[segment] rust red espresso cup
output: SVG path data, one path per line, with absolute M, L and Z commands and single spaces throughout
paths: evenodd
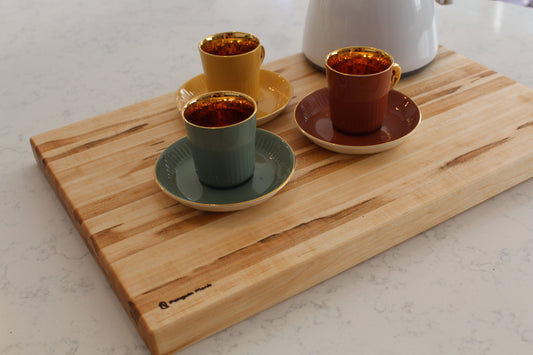
M 355 47 L 347 47 L 336 50 L 328 54 L 325 62 L 329 96 L 330 114 L 333 126 L 337 129 L 349 134 L 364 135 L 379 129 L 383 123 L 387 112 L 389 92 L 396 86 L 401 76 L 401 67 L 396 63 L 391 55 L 384 51 L 373 47 L 359 46 Z

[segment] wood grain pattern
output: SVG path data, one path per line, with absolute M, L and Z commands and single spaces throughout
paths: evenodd
M 442 46 L 434 62 L 419 72 L 401 79 L 397 89 L 409 96 L 421 107 L 423 121 L 418 131 L 403 144 L 389 151 L 369 156 L 352 156 L 333 153 L 314 145 L 298 132 L 292 118 L 295 105 L 307 94 L 326 85 L 325 76 L 311 68 L 300 53 L 265 65 L 284 76 L 294 85 L 294 97 L 281 116 L 262 127 L 278 134 L 289 142 L 296 155 L 296 171 L 291 181 L 280 193 L 262 205 L 234 213 L 205 213 L 185 207 L 164 195 L 154 181 L 154 165 L 159 154 L 173 142 L 186 134 L 179 118 L 172 93 L 32 137 L 31 144 L 37 161 L 152 353 L 167 354 L 185 347 L 273 305 L 388 249 L 533 176 L 533 91 Z

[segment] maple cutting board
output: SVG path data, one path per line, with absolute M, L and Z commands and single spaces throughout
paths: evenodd
M 475 205 L 533 176 L 533 91 L 442 46 L 434 62 L 416 74 L 403 78 L 397 89 L 412 98 L 421 108 L 423 122 L 416 132 L 398 147 L 378 154 L 363 156 L 337 154 L 314 145 L 298 131 L 293 120 L 294 106 L 307 94 L 326 85 L 324 74 L 314 70 L 300 53 L 265 65 L 284 76 L 294 85 L 294 96 L 281 116 L 261 127 L 278 134 L 290 144 L 296 155 L 296 170 L 290 182 L 275 196 L 263 204 L 230 214 L 201 212 L 179 204 L 161 192 L 154 180 L 154 165 L 159 154 L 173 142 L 185 135 L 172 93 L 32 137 L 31 142 L 36 159 L 150 350 L 155 354 L 167 354 L 187 346 L 269 307 L 386 250 Z

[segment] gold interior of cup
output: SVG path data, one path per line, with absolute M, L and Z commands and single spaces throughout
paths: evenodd
M 367 75 L 376 74 L 386 70 L 392 65 L 394 61 L 392 57 L 387 53 L 378 49 L 369 47 L 349 47 L 347 48 L 340 49 L 329 54 L 326 60 L 326 64 L 330 69 L 344 74 L 355 75 Z
M 258 38 L 252 34 L 239 32 L 225 32 L 206 37 L 200 44 L 200 49 L 205 52 L 215 55 L 224 56 L 229 56 L 243 54 L 253 50 L 259 46 L 260 42 Z
M 193 100 L 187 104 L 183 112 L 183 117 L 190 123 L 198 126 L 214 128 L 230 126 L 241 122 L 251 117 L 256 110 L 256 106 L 253 101 L 243 96 L 234 95 L 225 93 L 216 93 L 205 97 L 201 97 Z

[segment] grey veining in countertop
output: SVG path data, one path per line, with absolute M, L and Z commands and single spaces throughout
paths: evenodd
M 202 71 L 196 45 L 203 36 L 226 30 L 243 30 L 259 35 L 266 49 L 266 63 L 301 51 L 301 45 L 307 0 L 236 1 L 113 1 L 5 0 L 0 3 L 0 155 L 2 166 L 0 181 L 1 236 L 0 243 L 0 354 L 127 354 L 140 355 L 149 353 L 35 162 L 29 144 L 30 136 L 176 90 L 182 83 Z M 533 354 L 533 180 L 529 180 L 354 268 L 180 352 L 184 354 Z M 435 6 L 440 43 L 533 89 L 533 9 L 487 0 L 456 0 L 452 6 Z

